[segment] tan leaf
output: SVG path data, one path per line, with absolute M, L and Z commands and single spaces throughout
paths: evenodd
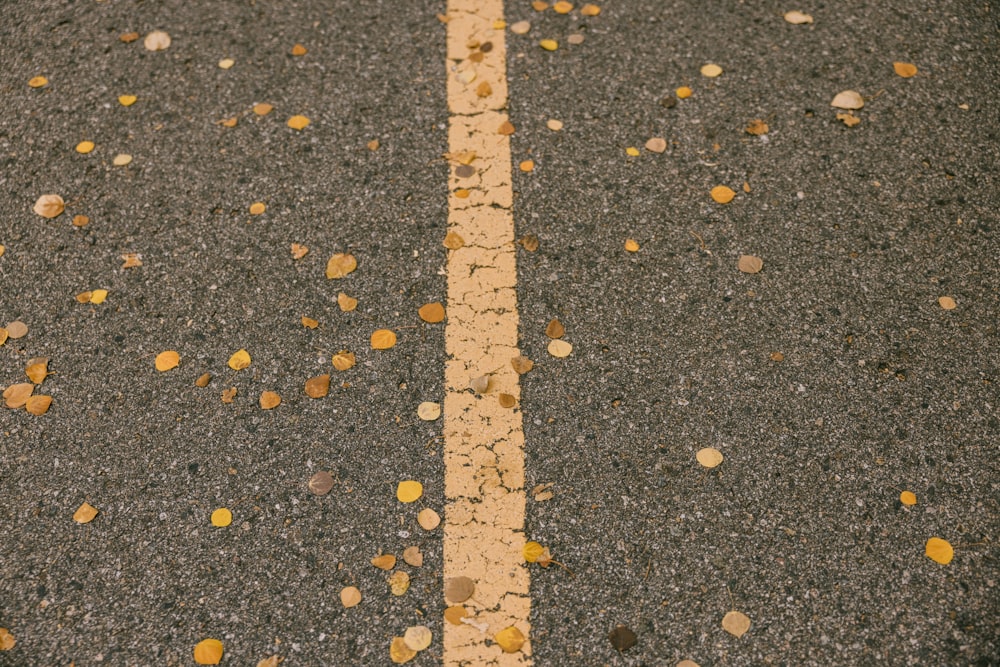
M 384 554 L 371 559 L 371 564 L 380 569 L 388 571 L 394 569 L 396 562 L 396 557 L 391 554 Z
M 745 129 L 745 132 L 752 135 L 763 135 L 769 133 L 769 127 L 765 121 L 760 119 L 754 119 L 749 122 Z
M 749 629 L 751 625 L 751 620 L 744 614 L 738 611 L 730 611 L 722 618 L 722 627 L 728 632 L 738 638 L 745 634 Z
M 277 655 L 273 655 L 266 658 L 262 659 L 257 663 L 256 667 L 277 667 L 285 659 L 282 657 Z
M 8 334 L 11 339 L 19 339 L 28 334 L 28 328 L 26 324 L 18 320 L 7 324 L 6 329 Z
M 403 560 L 408 564 L 414 567 L 421 567 L 423 563 L 423 555 L 420 551 L 419 546 L 410 546 L 403 550 Z
M 396 664 L 404 664 L 416 656 L 417 652 L 411 649 L 407 646 L 403 637 L 394 637 L 391 642 L 389 652 L 391 661 Z
M 565 328 L 558 319 L 552 319 L 545 328 L 545 335 L 552 339 L 557 339 L 562 338 L 565 333 Z
M 362 595 L 359 589 L 353 586 L 349 586 L 342 589 L 340 593 L 340 597 L 342 604 L 345 608 L 350 608 L 358 605 L 362 599 Z
M 452 603 L 459 604 L 469 599 L 475 593 L 475 582 L 467 576 L 456 576 L 448 579 L 445 583 L 444 593 L 447 600 Z
M 918 73 L 917 67 L 911 63 L 899 62 L 894 62 L 893 65 L 895 73 L 902 78 L 910 78 L 914 76 Z
M 344 312 L 350 312 L 356 309 L 358 304 L 358 300 L 340 291 L 337 298 L 338 307 Z
M 212 374 L 207 372 L 200 376 L 196 379 L 195 384 L 197 387 L 202 388 L 207 387 L 210 382 L 212 378 Z
M 425 508 L 418 513 L 417 518 L 418 524 L 425 530 L 429 531 L 433 530 L 440 525 L 441 520 L 440 517 L 436 511 L 430 508 Z
M 259 404 L 262 409 L 269 410 L 274 408 L 281 404 L 281 396 L 274 391 L 263 391 L 259 399 Z
M 789 11 L 784 14 L 784 20 L 791 24 L 808 24 L 813 22 L 813 18 L 811 15 L 805 14 L 799 11 Z
M 456 250 L 464 246 L 464 239 L 458 234 L 454 232 L 448 232 L 445 237 L 443 244 L 445 247 L 451 250 Z
M 389 577 L 389 584 L 391 593 L 396 596 L 401 596 L 405 594 L 409 588 L 410 584 L 410 576 L 405 571 L 397 570 Z
M 330 386 L 330 374 L 324 374 L 308 379 L 305 384 L 305 393 L 311 398 L 318 399 L 328 395 Z
M 404 634 L 404 642 L 410 649 L 419 652 L 425 650 L 431 645 L 433 637 L 431 631 L 428 627 L 421 625 L 413 626 L 407 628 Z
M 39 197 L 36 201 L 33 208 L 34 212 L 40 216 L 50 219 L 57 217 L 65 210 L 65 204 L 61 196 L 54 194 L 47 194 Z
M 98 510 L 85 501 L 74 513 L 73 518 L 77 523 L 84 524 L 91 522 L 98 515 Z
M 168 33 L 157 30 L 147 34 L 144 40 L 144 47 L 150 51 L 161 51 L 167 49 L 171 44 L 171 39 Z
M 526 21 L 520 21 L 513 23 L 510 27 L 510 31 L 515 34 L 520 35 L 526 34 L 531 30 L 531 26 L 530 22 Z
M 3 393 L 6 407 L 14 409 L 24 407 L 34 390 L 35 386 L 33 383 L 17 383 L 6 388 Z
M 738 260 L 738 270 L 745 273 L 752 274 L 756 274 L 762 270 L 763 263 L 762 259 L 756 256 L 746 255 L 741 255 Z
M 345 371 L 351 368 L 355 365 L 356 361 L 355 355 L 351 352 L 344 350 L 342 350 L 332 357 L 332 363 L 336 370 L 341 371 Z
M 853 127 L 857 125 L 861 122 L 861 118 L 855 116 L 851 113 L 836 113 L 836 119 L 844 123 L 848 127 Z
M 721 452 L 714 448 L 709 447 L 700 449 L 696 454 L 696 458 L 699 464 L 700 464 L 706 468 L 713 468 L 721 464 L 724 458 Z
M 227 404 L 232 403 L 237 394 L 238 391 L 236 387 L 232 387 L 229 389 L 223 390 L 221 394 L 221 398 L 222 402 Z
M 864 104 L 864 100 L 858 92 L 851 90 L 845 90 L 836 95 L 831 102 L 831 106 L 838 108 L 849 110 L 854 110 L 863 108 Z
M 947 310 L 954 310 L 957 306 L 955 299 L 949 296 L 941 296 L 938 300 L 939 305 L 942 309 Z
M 526 251 L 531 252 L 538 250 L 540 243 L 539 237 L 534 234 L 527 234 L 518 241 L 518 242 Z
M 516 130 L 514 125 L 508 120 L 504 120 L 498 128 L 497 133 L 501 135 L 508 136 L 514 134 Z
M 117 154 L 112 161 L 113 166 L 126 166 L 130 164 L 133 160 L 132 155 L 128 154 Z
M 305 316 L 301 316 L 301 324 L 305 327 L 311 329 L 315 329 L 319 326 L 319 322 L 312 318 Z
M 28 361 L 25 370 L 27 377 L 36 385 L 40 385 L 49 374 L 47 368 L 48 358 L 33 358 Z
M 439 403 L 426 401 L 419 404 L 417 410 L 417 414 L 420 419 L 426 421 L 433 421 L 439 418 L 441 414 L 441 406 Z
M 26 411 L 33 415 L 39 416 L 46 413 L 51 405 L 52 401 L 52 397 L 47 395 L 36 395 L 28 397 L 25 405 Z
M 418 311 L 419 318 L 428 323 L 438 323 L 444 320 L 445 316 L 445 310 L 443 305 L 439 302 L 435 302 L 431 303 L 428 303 L 420 307 Z
M 377 350 L 384 350 L 389 349 L 395 346 L 397 339 L 396 335 L 393 331 L 386 329 L 378 329 L 372 333 L 370 341 L 372 349 Z
M 708 78 L 715 78 L 719 76 L 723 73 L 723 69 L 719 65 L 710 63 L 710 64 L 703 65 L 700 69 L 700 73 L 704 76 Z
M 266 103 L 257 103 L 251 108 L 255 115 L 261 116 L 265 116 L 270 113 L 274 109 L 273 105 Z
M 559 339 L 555 339 L 550 341 L 547 347 L 547 350 L 552 357 L 563 358 L 568 357 L 572 351 L 572 346 L 569 342 Z
M 512 367 L 518 375 L 523 375 L 529 372 L 533 368 L 534 364 L 532 360 L 525 356 L 519 355 L 511 360 Z
M 357 260 L 353 255 L 346 253 L 336 253 L 328 261 L 325 274 L 328 279 L 337 279 L 342 278 L 354 271 L 357 267 Z
M 0 651 L 6 651 L 12 649 L 16 644 L 16 640 L 13 634 L 8 629 L 0 627 Z
M 121 258 L 124 262 L 121 268 L 125 269 L 139 267 L 143 265 L 139 255 L 136 253 L 126 253 L 121 255 Z

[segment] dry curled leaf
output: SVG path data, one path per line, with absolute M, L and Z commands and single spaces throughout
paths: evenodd
M 370 344 L 373 350 L 385 350 L 394 347 L 397 341 L 396 335 L 393 331 L 386 329 L 378 329 L 371 334 Z
M 224 650 L 223 645 L 219 640 L 210 638 L 203 640 L 196 645 L 193 652 L 195 663 L 202 665 L 217 665 L 221 661 Z
M 232 403 L 237 394 L 237 387 L 232 387 L 229 389 L 221 391 L 221 398 L 222 402 L 227 404 Z
M 354 354 L 346 350 L 341 350 L 332 357 L 332 364 L 337 371 L 345 371 L 353 367 L 356 363 L 356 359 Z
M 793 10 L 785 13 L 784 16 L 784 20 L 789 23 L 797 25 L 802 24 L 808 24 L 813 22 L 813 17 L 810 15 L 802 13 L 803 12 Z
M 176 368 L 179 364 L 180 358 L 178 353 L 173 350 L 168 350 L 158 354 L 155 360 L 155 367 L 157 371 L 164 372 Z
M 36 385 L 40 385 L 49 374 L 47 366 L 49 359 L 41 357 L 35 358 L 29 360 L 25 368 L 25 373 L 30 380 Z
M 744 635 L 749 629 L 751 625 L 751 619 L 741 612 L 733 610 L 727 613 L 723 618 L 721 624 L 723 628 L 729 633 L 738 638 Z
M 123 261 L 122 268 L 124 269 L 141 267 L 143 264 L 138 253 L 125 253 L 120 256 Z
M 337 253 L 330 257 L 327 264 L 325 274 L 328 279 L 337 279 L 342 278 L 354 271 L 357 267 L 357 260 L 353 255 L 346 253 Z
M 80 524 L 85 524 L 91 522 L 97 515 L 99 513 L 97 509 L 85 501 L 75 512 L 73 515 L 73 520 Z
M 12 649 L 16 644 L 16 640 L 13 634 L 8 629 L 0 627 L 0 651 L 6 651 Z
M 308 397 L 316 399 L 322 398 L 328 395 L 330 387 L 330 374 L 324 374 L 311 378 L 306 381 L 304 389 Z
M 637 635 L 630 629 L 624 625 L 618 624 L 609 634 L 609 640 L 614 648 L 618 651 L 622 652 L 636 645 L 637 641 Z
M 150 51 L 161 51 L 167 49 L 171 44 L 171 39 L 168 33 L 158 30 L 147 34 L 144 40 L 144 47 Z M 210 665 L 215 663 L 206 663 Z
M 312 318 L 305 316 L 301 316 L 301 324 L 305 327 L 311 329 L 315 329 L 319 326 L 319 322 Z
M 263 391 L 260 396 L 259 401 L 260 407 L 265 410 L 270 410 L 281 404 L 281 398 L 278 393 L 271 391 Z
M 65 210 L 65 203 L 61 196 L 54 194 L 46 194 L 39 197 L 34 204 L 33 211 L 40 216 L 50 219 L 57 217 Z
M 247 368 L 251 363 L 251 358 L 246 349 L 240 349 L 231 356 L 228 361 L 228 365 L 232 370 L 237 371 Z
M 459 604 L 469 599 L 475 593 L 475 582 L 468 577 L 463 576 L 449 578 L 445 583 L 444 592 L 447 600 L 452 603 Z
M 744 273 L 755 274 L 762 270 L 763 263 L 762 259 L 756 256 L 746 255 L 741 255 L 738 260 L 738 270 Z
M 441 520 L 440 517 L 436 511 L 430 508 L 425 508 L 418 513 L 417 518 L 418 524 L 425 530 L 429 531 L 433 530 L 440 525 Z
M 836 113 L 836 119 L 844 123 L 848 127 L 853 127 L 861 123 L 861 118 L 855 116 L 851 113 Z

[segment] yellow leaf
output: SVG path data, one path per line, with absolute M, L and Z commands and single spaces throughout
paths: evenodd
M 137 97 L 133 95 L 122 95 L 118 97 L 118 102 L 123 106 L 128 107 L 133 105 L 137 101 Z
M 519 168 L 522 172 L 529 173 L 533 171 L 535 166 L 533 160 L 524 160 L 519 164 Z
M 262 409 L 269 410 L 279 406 L 281 402 L 281 398 L 278 393 L 271 391 L 263 391 L 259 399 L 259 404 Z
M 624 249 L 629 252 L 633 253 L 639 251 L 640 247 L 639 243 L 633 239 L 630 238 L 625 241 L 624 245 Z
M 28 82 L 29 87 L 36 88 L 45 87 L 48 83 L 48 79 L 43 76 L 38 76 L 31 78 Z
M 893 65 L 895 73 L 902 78 L 909 78 L 914 76 L 917 74 L 918 70 L 916 66 L 910 63 L 900 62 L 894 62 Z
M 83 154 L 87 154 L 94 150 L 95 146 L 94 142 L 90 141 L 80 141 L 75 148 L 76 152 Z
M 362 599 L 362 595 L 359 589 L 353 586 L 349 586 L 342 589 L 340 593 L 340 597 L 342 604 L 345 608 L 350 608 L 355 606 L 360 603 Z
M 686 86 L 683 86 L 676 89 L 675 93 L 678 99 L 685 99 L 691 97 L 693 93 L 692 89 Z
M 428 303 L 420 307 L 418 311 L 419 318 L 428 323 L 438 323 L 444 320 L 445 316 L 445 310 L 443 305 L 439 302 L 435 302 L 431 303 Z
M 396 571 L 389 577 L 389 584 L 391 593 L 396 596 L 401 596 L 406 593 L 410 585 L 410 578 L 407 572 L 401 571 Z
M 211 373 L 206 372 L 200 376 L 196 379 L 195 384 L 197 387 L 202 388 L 207 387 L 212 378 Z
M 266 204 L 262 202 L 255 202 L 250 205 L 249 209 L 249 213 L 253 215 L 258 215 L 263 214 L 266 210 Z
M 537 561 L 544 551 L 544 548 L 539 542 L 529 541 L 524 546 L 522 550 L 523 556 L 526 562 L 533 563 Z
M 256 103 L 252 108 L 254 113 L 259 116 L 264 116 L 268 114 L 273 110 L 273 106 L 268 103 Z
M 298 260 L 305 256 L 309 252 L 309 248 L 303 245 L 296 243 L 291 243 L 291 252 L 294 260 Z
M 723 462 L 724 458 L 721 452 L 715 448 L 707 447 L 699 450 L 696 454 L 696 458 L 699 464 L 700 464 L 706 468 L 714 468 Z
M 74 513 L 73 518 L 77 523 L 84 524 L 91 522 L 98 515 L 98 510 L 85 501 Z
M 720 76 L 723 72 L 722 68 L 716 64 L 710 64 L 703 65 L 700 69 L 700 73 L 704 76 L 710 78 L 714 78 Z
M 430 508 L 425 508 L 418 513 L 417 518 L 418 524 L 425 530 L 430 531 L 435 529 L 439 525 L 441 520 L 440 517 L 436 511 Z
M 517 627 L 511 626 L 499 632 L 494 636 L 494 640 L 501 648 L 506 653 L 515 653 L 521 649 L 526 640 L 524 635 Z
M 345 253 L 337 253 L 330 257 L 327 264 L 325 274 L 328 279 L 337 279 L 342 278 L 354 271 L 357 267 L 357 260 L 353 255 Z
M 444 615 L 446 621 L 453 625 L 462 625 L 462 619 L 467 617 L 468 613 L 464 606 L 458 605 L 450 606 L 445 610 Z
M 309 52 L 302 44 L 296 43 L 292 48 L 290 52 L 292 56 L 302 56 Z
M 591 17 L 599 15 L 602 9 L 598 6 L 593 4 L 585 4 L 580 10 L 581 15 Z
M 295 130 L 301 131 L 310 124 L 310 120 L 306 117 L 302 115 L 295 115 L 288 119 L 287 126 Z
M 238 371 L 247 368 L 251 363 L 251 358 L 248 352 L 244 349 L 240 349 L 232 355 L 228 361 L 228 366 L 233 370 Z
M 378 329 L 371 334 L 371 348 L 377 350 L 384 350 L 389 349 L 395 346 L 397 340 L 396 335 L 393 331 L 385 329 Z
M 926 542 L 925 549 L 926 556 L 941 564 L 947 564 L 952 561 L 954 554 L 953 548 L 949 542 L 943 539 L 936 537 L 932 537 Z
M 722 618 L 722 627 L 728 632 L 738 638 L 745 634 L 749 629 L 751 625 L 751 620 L 744 614 L 738 611 L 730 611 Z
M 402 664 L 407 662 L 416 656 L 417 652 L 411 649 L 407 646 L 403 637 L 394 637 L 390 645 L 390 658 L 394 664 Z
M 912 492 L 908 491 L 902 491 L 900 495 L 900 501 L 903 505 L 912 506 L 917 503 L 917 499 L 916 495 Z
M 354 354 L 346 350 L 342 350 L 332 357 L 332 365 L 339 371 L 345 371 L 353 367 L 356 363 L 356 359 Z
M 441 414 L 441 407 L 439 403 L 426 401 L 419 404 L 417 410 L 417 414 L 420 419 L 426 421 L 433 421 L 439 418 Z
M 396 557 L 391 554 L 385 554 L 372 558 L 370 562 L 374 566 L 385 571 L 391 570 L 395 567 L 396 561 Z
M 634 147 L 630 146 L 625 149 L 626 154 L 632 157 L 637 157 L 640 155 L 640 151 Z
M 2 395 L 5 400 L 6 407 L 16 409 L 25 406 L 35 387 L 34 383 L 17 383 L 6 388 Z
M 195 663 L 202 665 L 217 665 L 221 660 L 224 651 L 222 643 L 218 640 L 209 638 L 203 640 L 196 645 L 193 652 Z
M 726 204 L 732 201 L 735 196 L 735 192 L 727 186 L 721 185 L 713 187 L 710 193 L 712 199 L 718 203 L 722 204 Z
M 26 411 L 33 415 L 39 416 L 47 412 L 52 402 L 52 397 L 47 395 L 35 395 L 29 397 L 25 404 Z
M 232 522 L 232 514 L 230 510 L 226 508 L 218 508 L 212 512 L 210 520 L 213 526 L 220 527 L 228 527 Z
M 180 358 L 178 353 L 173 350 L 169 350 L 159 353 L 155 360 L 155 367 L 157 371 L 164 372 L 173 369 L 179 365 Z
M 16 644 L 16 638 L 5 628 L 0 628 L 0 651 L 4 651 L 12 649 Z
M 539 42 L 539 46 L 543 49 L 549 51 L 553 51 L 557 50 L 558 46 L 558 42 L 555 40 L 548 39 L 544 39 Z
M 90 303 L 95 304 L 102 304 L 106 299 L 108 295 L 108 290 L 102 289 L 96 289 L 91 292 Z
M 573 4 L 565 0 L 560 0 L 553 4 L 553 10 L 557 13 L 562 14 L 566 14 L 573 10 Z
M 358 300 L 340 291 L 337 298 L 338 307 L 344 312 L 350 312 L 356 309 L 358 304 Z
M 460 235 L 455 232 L 448 232 L 445 237 L 443 244 L 447 249 L 456 250 L 464 246 L 464 240 Z
M 47 369 L 48 358 L 35 358 L 28 361 L 25 370 L 27 377 L 36 385 L 40 385 L 49 374 Z
M 54 194 L 47 194 L 39 197 L 34 205 L 33 209 L 36 214 L 49 219 L 57 217 L 64 211 L 65 207 L 64 201 L 61 196 Z
M 232 117 L 218 122 L 223 126 L 229 128 L 236 127 L 238 123 L 238 117 Z
M 325 374 L 308 379 L 305 385 L 305 393 L 310 397 L 315 399 L 324 397 L 329 393 L 330 381 L 330 374 Z
M 6 328 L 0 327 L 0 345 L 2 345 L 8 340 L 9 334 Z
M 405 503 L 411 503 L 416 501 L 422 496 L 423 488 L 421 482 L 410 480 L 399 482 L 396 493 L 398 501 Z
M 312 318 L 305 316 L 301 316 L 301 322 L 304 327 L 312 329 L 316 329 L 319 325 L 318 321 Z

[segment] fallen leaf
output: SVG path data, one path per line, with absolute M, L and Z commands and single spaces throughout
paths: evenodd
M 498 396 L 498 402 L 502 408 L 508 409 L 513 407 L 516 403 L 516 399 L 513 395 L 506 393 L 500 393 Z
M 97 509 L 85 501 L 75 512 L 73 515 L 73 520 L 80 524 L 86 524 L 92 521 L 97 515 L 99 513 Z
M 229 128 L 236 127 L 238 123 L 239 119 L 238 117 L 233 117 L 217 122 L 225 127 Z
M 28 398 L 25 404 L 26 411 L 33 415 L 38 416 L 46 413 L 51 405 L 52 401 L 52 397 L 47 395 L 36 395 L 28 397 Z
M 539 45 L 542 49 L 549 51 L 553 51 L 557 50 L 558 46 L 558 42 L 556 40 L 548 39 L 540 40 Z
M 378 139 L 374 139 L 366 143 L 366 147 L 371 151 L 376 151 L 380 148 L 380 143 Z
M 106 299 L 108 295 L 108 290 L 102 289 L 91 290 L 91 295 L 89 300 L 91 304 L 99 305 L 103 303 Z
M 562 121 L 555 119 L 549 119 L 546 123 L 547 128 L 553 131 L 560 131 L 563 129 L 564 125 Z
M 424 321 L 428 323 L 438 323 L 444 320 L 445 316 L 445 310 L 443 305 L 439 302 L 435 302 L 425 304 L 419 308 L 418 313 L 419 317 Z
M 372 558 L 370 562 L 374 566 L 385 571 L 391 570 L 395 567 L 396 561 L 396 557 L 391 554 L 385 554 Z
M 87 291 L 77 294 L 75 298 L 78 303 L 84 304 L 89 303 L 92 295 L 92 291 Z
M 281 402 L 281 398 L 278 393 L 271 391 L 263 391 L 260 396 L 259 401 L 260 407 L 265 410 L 269 410 L 279 406 Z
M 159 353 L 155 359 L 155 367 L 157 371 L 164 372 L 173 369 L 179 365 L 180 358 L 178 353 L 172 349 Z
M 222 402 L 227 404 L 232 403 L 237 394 L 237 387 L 232 387 L 229 389 L 223 390 L 221 394 L 221 398 Z
M 57 217 L 65 210 L 65 203 L 61 196 L 54 194 L 47 194 L 39 197 L 35 203 L 33 209 L 36 214 L 49 219 Z
M 562 14 L 568 14 L 573 8 L 573 4 L 565 0 L 560 0 L 555 2 L 553 6 L 553 10 L 557 13 Z
M 566 341 L 560 339 L 556 339 L 550 341 L 547 347 L 547 350 L 552 357 L 563 358 L 569 356 L 572 351 L 572 345 Z
M 119 38 L 123 43 L 130 43 L 136 41 L 140 36 L 138 32 L 130 32 L 122 34 Z
M 512 367 L 518 375 L 523 375 L 532 370 L 534 364 L 532 360 L 525 356 L 519 355 L 511 360 Z
M 784 13 L 784 20 L 789 23 L 798 25 L 801 24 L 808 24 L 813 22 L 813 16 L 803 13 L 795 10 Z
M 696 458 L 699 464 L 700 464 L 706 468 L 714 468 L 723 462 L 724 458 L 721 452 L 715 448 L 707 447 L 699 450 L 696 454 Z
M 899 62 L 894 62 L 893 65 L 895 73 L 902 78 L 910 78 L 914 76 L 918 73 L 917 67 L 911 63 Z
M 531 160 L 525 160 L 519 163 L 519 167 L 520 171 L 527 173 L 531 173 L 535 167 L 535 163 Z
M 246 349 L 240 349 L 231 355 L 227 363 L 232 370 L 237 371 L 247 368 L 251 363 L 251 358 Z
M 296 43 L 290 50 L 291 55 L 296 56 L 302 56 L 309 52 L 302 44 Z
M 949 542 L 943 539 L 936 537 L 932 537 L 926 542 L 925 551 L 926 556 L 938 563 L 946 565 L 952 561 L 954 554 L 953 548 Z
M 133 95 L 119 95 L 118 100 L 119 104 L 125 107 L 131 106 L 137 101 L 137 97 Z
M 431 631 L 427 626 L 420 625 L 408 627 L 404 634 L 404 643 L 412 650 L 418 652 L 424 650 L 430 646 L 433 636 Z
M 754 119 L 749 122 L 744 131 L 749 134 L 758 136 L 766 134 L 769 132 L 769 127 L 766 122 L 760 119 Z
M 29 87 L 34 88 L 40 88 L 46 86 L 48 83 L 48 79 L 43 76 L 38 76 L 31 78 L 28 82 Z
M 860 118 L 855 116 L 851 113 L 836 113 L 836 119 L 844 123 L 848 127 L 853 127 L 857 125 L 861 122 Z
M 667 146 L 665 139 L 658 137 L 652 137 L 645 144 L 645 148 L 650 151 L 656 153 L 662 153 L 666 150 Z
M 526 562 L 531 563 L 535 563 L 545 550 L 543 546 L 539 543 L 534 541 L 527 541 L 522 549 L 522 554 Z
M 419 546 L 414 545 L 404 549 L 403 554 L 403 560 L 408 564 L 414 567 L 421 567 L 423 563 L 423 555 L 420 551 Z
M 494 637 L 494 640 L 501 648 L 506 653 L 514 653 L 520 650 L 526 641 L 524 634 L 514 626 L 510 626 L 498 632 Z
M 21 321 L 17 320 L 7 324 L 6 329 L 8 334 L 11 339 L 19 339 L 27 335 L 28 331 L 28 326 Z
M 779 363 L 783 361 L 785 357 L 783 353 L 779 351 L 770 353 L 770 359 L 775 362 Z
M 94 150 L 95 146 L 94 142 L 90 141 L 81 141 L 76 145 L 75 150 L 80 154 L 88 154 Z
M 370 339 L 370 344 L 373 350 L 383 350 L 390 349 L 395 346 L 397 339 L 396 335 L 393 331 L 386 329 L 378 329 L 373 332 Z
M 133 158 L 130 154 L 118 154 L 114 157 L 112 162 L 114 166 L 127 166 L 132 162 Z
M 167 49 L 171 44 L 171 39 L 168 33 L 158 30 L 148 33 L 144 40 L 144 47 L 150 51 L 161 51 Z M 221 654 L 221 644 L 220 646 L 220 656 Z M 215 663 L 205 663 L 208 664 L 217 664 Z
M 255 667 L 277 667 L 285 659 L 282 657 L 277 655 L 273 655 L 259 661 Z
M 409 588 L 410 584 L 410 577 L 405 571 L 397 570 L 389 577 L 389 584 L 391 593 L 396 596 L 401 596 L 405 594 Z
M 356 309 L 358 304 L 358 300 L 340 291 L 337 298 L 338 307 L 344 312 L 350 312 Z
M 534 0 L 532 3 L 532 7 L 535 11 L 540 12 L 545 11 L 549 7 L 548 3 L 543 0 Z
M 411 503 L 416 501 L 422 496 L 423 488 L 421 482 L 410 480 L 400 481 L 397 487 L 396 497 L 399 501 L 405 503 Z
M 723 73 L 723 69 L 719 65 L 710 63 L 710 64 L 703 65 L 700 69 L 700 73 L 704 76 L 710 78 L 714 78 L 719 76 Z
M 540 241 L 536 234 L 525 234 L 518 242 L 526 251 L 531 252 L 537 251 L 540 245 Z
M 356 359 L 354 354 L 346 350 L 341 350 L 332 357 L 332 364 L 337 371 L 345 371 L 353 367 L 356 363 Z
M 345 608 L 350 608 L 356 606 L 361 602 L 362 598 L 360 590 L 353 586 L 349 586 L 342 589 L 340 593 L 340 597 L 342 604 Z
M 477 394 L 484 394 L 488 392 L 490 385 L 490 378 L 487 374 L 475 377 L 470 380 L 470 386 Z
M 433 530 L 440 525 L 441 520 L 440 517 L 436 511 L 430 508 L 425 508 L 418 513 L 417 518 L 418 524 L 425 530 L 429 531 Z
M 140 257 L 137 253 L 126 253 L 121 255 L 121 259 L 124 259 L 122 269 L 141 267 L 143 264 Z
M 851 110 L 861 109 L 864 105 L 864 101 L 862 97 L 858 92 L 851 90 L 845 90 L 836 95 L 831 102 L 831 106 L 842 109 Z
M 306 117 L 302 115 L 293 115 L 287 122 L 288 127 L 294 130 L 301 131 L 310 124 L 310 120 Z
M 420 419 L 426 421 L 433 421 L 439 418 L 441 414 L 441 404 L 434 402 L 428 402 L 426 401 L 419 404 L 417 410 L 417 414 Z
M 334 480 L 331 474 L 326 471 L 319 471 L 310 477 L 307 485 L 310 491 L 315 495 L 322 496 L 328 494 L 332 489 L 334 485 Z
M 508 120 L 504 120 L 498 128 L 497 133 L 501 135 L 508 136 L 514 134 L 516 130 L 514 125 Z
M 202 388 L 207 387 L 210 382 L 212 377 L 211 373 L 206 372 L 200 376 L 196 379 L 195 384 L 197 387 Z
M 87 225 L 90 221 L 89 217 L 82 215 L 75 215 L 72 220 L 72 224 L 77 227 L 83 227 Z
M 261 116 L 265 116 L 270 113 L 274 109 L 273 105 L 266 103 L 257 103 L 251 108 L 255 115 Z
M 691 660 L 685 659 L 677 663 L 676 667 L 700 667 L 699 664 Z
M 487 81 L 483 81 L 476 87 L 476 92 L 477 96 L 483 98 L 488 97 L 493 93 L 492 88 Z
M 203 640 L 196 645 L 193 652 L 195 663 L 203 665 L 217 665 L 221 660 L 224 650 L 223 645 L 219 640 L 210 638 Z
M 218 63 L 219 68 L 226 70 L 230 69 L 234 66 L 235 62 L 232 58 L 226 58 L 225 59 L 221 59 Z
M 444 592 L 447 600 L 452 603 L 458 604 L 464 602 L 470 598 L 475 593 L 475 584 L 473 580 L 466 576 L 450 577 L 445 583 Z
M 456 605 L 447 607 L 444 613 L 445 620 L 450 624 L 458 626 L 463 625 L 462 619 L 467 617 L 468 613 L 464 606 Z
M 218 508 L 212 512 L 210 519 L 211 524 L 216 527 L 226 527 L 231 525 L 233 517 L 231 511 L 226 508 Z
M 598 6 L 593 4 L 585 4 L 580 10 L 581 15 L 591 17 L 599 15 L 602 9 Z
M 398 664 L 402 664 L 407 662 L 416 656 L 417 652 L 409 648 L 402 637 L 394 637 L 391 642 L 389 654 L 393 663 Z
M 756 274 L 762 270 L 763 263 L 761 258 L 749 255 L 741 255 L 738 260 L 738 265 L 737 267 L 739 271 L 750 274 Z
M 957 306 L 955 299 L 949 296 L 941 296 L 938 300 L 939 305 L 942 309 L 947 310 L 954 310 Z
M 8 629 L 0 627 L 0 650 L 6 651 L 12 649 L 16 644 L 16 640 L 13 634 Z
M 330 386 L 330 374 L 324 374 L 308 379 L 305 384 L 305 393 L 311 398 L 317 399 L 322 398 L 328 395 Z
M 338 253 L 331 256 L 327 264 L 325 274 L 328 279 L 340 279 L 353 272 L 357 267 L 357 260 L 353 255 L 346 253 Z
M 637 641 L 637 635 L 630 629 L 624 625 L 618 624 L 609 634 L 609 640 L 614 648 L 620 652 L 622 652 L 636 645 Z
M 303 245 L 296 243 L 291 243 L 291 253 L 294 260 L 298 260 L 303 258 L 309 251 L 309 248 Z
M 513 23 L 510 27 L 510 31 L 515 34 L 522 35 L 528 33 L 530 30 L 531 26 L 530 22 L 526 21 L 520 21 Z
M 8 340 L 9 334 L 6 328 L 0 326 L 0 347 Z
M 303 326 L 310 329 L 315 329 L 319 326 L 319 322 L 312 318 L 306 316 L 302 316 L 300 321 Z
M 565 333 L 565 328 L 558 319 L 554 319 L 550 320 L 545 329 L 545 335 L 551 339 L 557 339 L 562 338 Z
M 36 385 L 40 385 L 49 374 L 47 368 L 48 358 L 36 358 L 30 359 L 26 365 L 25 372 L 28 378 Z
M 625 241 L 624 245 L 624 249 L 629 252 L 633 253 L 639 251 L 640 247 L 639 243 L 633 239 L 630 238 Z
M 735 196 L 735 192 L 729 187 L 722 185 L 717 185 L 710 192 L 711 198 L 718 203 L 723 204 L 727 204 L 732 201 Z
M 726 613 L 721 622 L 723 629 L 738 638 L 744 635 L 749 629 L 751 625 L 751 620 L 743 613 L 734 610 Z
M 17 409 L 25 406 L 35 387 L 34 383 L 17 383 L 6 388 L 3 393 L 6 407 L 13 409 Z
M 263 214 L 266 210 L 266 204 L 262 202 L 255 202 L 249 206 L 249 213 L 252 215 L 258 215 Z
M 682 86 L 675 90 L 675 94 L 678 99 L 687 99 L 693 95 L 692 89 L 686 86 Z
M 454 232 L 448 232 L 445 237 L 443 243 L 444 247 L 452 250 L 456 250 L 464 246 L 464 239 L 458 234 Z
M 913 506 L 917 503 L 917 499 L 916 495 L 912 492 L 908 491 L 902 491 L 899 497 L 900 501 L 903 505 L 909 506 Z

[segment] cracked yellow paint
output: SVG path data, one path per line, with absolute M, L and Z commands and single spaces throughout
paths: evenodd
M 449 165 L 449 232 L 464 241 L 448 245 L 448 288 L 444 414 L 445 513 L 444 530 L 444 580 L 467 576 L 476 584 L 473 596 L 465 603 L 466 615 L 459 624 L 443 623 L 444 665 L 508 667 L 531 665 L 529 576 L 522 555 L 525 506 L 523 436 L 520 410 L 501 407 L 496 396 L 506 394 L 519 401 L 519 379 L 509 361 L 519 355 L 511 158 L 509 136 L 496 130 L 507 121 L 507 77 L 502 0 L 449 0 L 447 18 L 447 96 L 450 114 L 449 154 L 475 156 L 473 160 Z M 493 637 L 511 626 L 528 638 L 519 651 L 506 653 Z M 471 380 L 487 377 L 487 390 L 480 394 L 469 388 Z

